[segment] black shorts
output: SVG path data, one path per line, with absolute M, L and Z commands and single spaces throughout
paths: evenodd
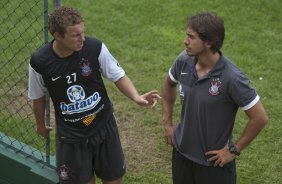
M 236 171 L 235 160 L 227 164 L 222 167 L 216 166 L 218 167 L 200 165 L 188 159 L 182 155 L 174 148 L 173 150 L 172 163 L 173 184 L 236 184 Z
M 90 180 L 94 173 L 95 173 L 97 177 L 107 181 L 112 181 L 121 178 L 125 173 L 125 160 L 121 145 L 117 127 L 116 122 L 114 115 L 105 126 L 100 129 L 98 133 L 82 142 L 72 143 L 68 143 L 57 140 L 57 151 L 56 155 L 57 159 L 58 172 L 60 183 L 67 184 L 86 184 Z

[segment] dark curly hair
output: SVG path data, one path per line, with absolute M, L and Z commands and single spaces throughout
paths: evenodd
M 82 22 L 84 22 L 84 20 L 80 13 L 75 9 L 71 7 L 61 6 L 57 8 L 49 15 L 48 20 L 48 28 L 49 32 L 53 35 L 56 32 L 63 36 L 66 31 L 66 27 L 78 24 Z

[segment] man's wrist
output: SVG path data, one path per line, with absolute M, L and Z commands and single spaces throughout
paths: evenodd
M 163 119 L 162 123 L 164 124 L 162 125 L 171 125 L 172 127 L 173 124 L 171 120 Z
M 230 145 L 229 148 L 229 152 L 235 154 L 237 156 L 241 155 L 240 154 L 240 152 L 235 145 Z

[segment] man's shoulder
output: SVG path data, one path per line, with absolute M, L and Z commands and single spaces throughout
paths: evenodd
M 228 70 L 228 72 L 234 73 L 233 72 L 237 73 L 240 72 L 240 73 L 242 72 L 240 68 L 231 60 L 225 56 L 224 57 L 223 55 L 222 60 L 225 64 L 226 67 L 224 68 Z
M 188 65 L 190 66 L 194 64 L 195 62 L 195 57 L 191 56 L 189 56 L 185 50 L 183 51 L 179 54 L 175 60 L 177 66 L 178 65 Z
M 51 42 L 47 42 L 49 43 L 45 43 L 38 48 L 33 54 L 33 55 L 38 56 L 45 55 L 49 53 L 50 53 L 51 49 Z
M 45 63 L 44 62 L 47 58 L 51 57 L 52 54 L 51 43 L 46 43 L 44 44 L 35 51 L 31 56 L 30 60 L 30 64 L 32 67 L 33 68 L 38 72 L 39 68 L 41 68 L 41 65 Z
M 48 57 L 52 53 L 51 44 L 52 43 L 46 43 L 44 44 L 37 49 L 32 55 L 32 57 L 31 55 L 32 61 L 33 59 L 38 60 Z
M 98 57 L 101 51 L 102 45 L 102 41 L 101 41 L 95 37 L 91 37 L 87 36 L 85 37 L 85 41 L 83 49 L 86 50 L 87 53 L 91 53 L 96 55 Z
M 225 62 L 225 66 L 223 72 L 225 77 L 227 77 L 234 82 L 238 80 L 240 80 L 244 78 L 247 78 L 243 71 L 231 60 L 228 58 L 224 56 L 223 55 L 223 59 L 222 57 L 224 64 Z
M 102 41 L 95 37 L 86 36 L 85 38 L 85 42 L 86 46 L 89 45 L 93 46 L 94 43 L 96 46 L 101 46 L 102 45 Z

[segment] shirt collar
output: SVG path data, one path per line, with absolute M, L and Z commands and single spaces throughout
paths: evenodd
M 223 55 L 221 51 L 219 51 L 220 56 L 219 60 L 209 73 L 209 77 L 217 77 L 221 75 L 222 73 L 222 71 L 225 66 L 226 61 L 226 57 Z M 195 74 L 196 73 L 195 68 L 195 66 L 197 62 L 197 58 L 195 56 L 194 59 L 194 64 L 192 66 L 192 72 Z

